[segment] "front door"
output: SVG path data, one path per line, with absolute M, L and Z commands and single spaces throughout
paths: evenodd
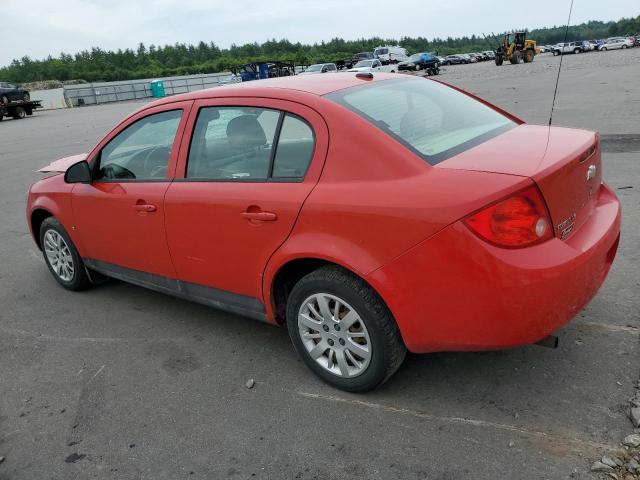
M 192 131 L 192 139 L 183 138 L 176 178 L 167 191 L 165 202 L 168 243 L 179 279 L 189 283 L 209 287 L 208 294 L 250 309 L 262 305 L 262 277 L 268 259 L 290 234 L 304 201 L 317 182 L 327 151 L 328 135 L 325 123 L 316 112 L 299 104 L 280 100 L 235 98 L 195 102 L 185 133 Z
M 175 272 L 167 246 L 164 219 L 164 197 L 174 173 L 180 139 L 191 102 L 182 102 L 168 106 L 147 110 L 133 117 L 97 147 L 91 163 L 94 179 L 91 184 L 75 184 L 72 196 L 72 204 L 76 228 L 86 256 L 88 265 L 113 271 L 113 266 L 175 278 Z

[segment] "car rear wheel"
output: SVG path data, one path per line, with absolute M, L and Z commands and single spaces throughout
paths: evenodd
M 625 49 L 628 47 L 626 45 L 622 45 L 621 48 L 621 49 Z
M 351 392 L 362 392 L 370 390 L 384 383 L 401 365 L 407 353 L 396 323 L 387 307 L 374 290 L 361 279 L 337 266 L 321 267 L 303 278 L 293 287 L 287 303 L 287 327 L 294 347 L 305 363 L 317 376 L 334 387 Z
M 40 243 L 45 261 L 50 271 L 56 280 L 65 288 L 69 290 L 82 290 L 90 285 L 90 280 L 85 269 L 84 264 L 77 250 L 63 226 L 54 217 L 50 217 L 44 220 L 40 228 Z
M 605 51 L 608 49 L 606 47 L 602 47 L 601 50 L 601 51 Z

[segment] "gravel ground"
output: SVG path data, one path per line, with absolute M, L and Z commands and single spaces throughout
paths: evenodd
M 3 218 L 0 227 L 0 457 L 0 480 L 65 479 L 287 478 L 310 479 L 523 479 L 598 478 L 590 471 L 593 461 L 620 456 L 621 441 L 634 431 L 628 418 L 630 398 L 638 390 L 639 340 L 640 165 L 638 161 L 640 87 L 637 76 L 640 48 L 623 52 L 597 53 L 565 57 L 555 116 L 557 123 L 600 130 L 605 138 L 604 175 L 623 202 L 623 232 L 618 256 L 606 284 L 584 312 L 559 333 L 560 349 L 552 350 L 532 346 L 499 352 L 410 355 L 399 373 L 381 389 L 365 395 L 349 395 L 320 384 L 296 357 L 283 330 L 115 281 L 80 294 L 63 291 L 51 277 L 28 234 L 24 218 L 25 192 L 36 178 L 34 170 L 54 158 L 87 150 L 106 130 L 139 105 L 131 103 L 36 113 L 31 119 L 2 122 L 0 197 Z M 557 58 L 542 55 L 530 65 L 496 67 L 491 63 L 445 68 L 441 79 L 463 86 L 533 122 L 547 123 Z

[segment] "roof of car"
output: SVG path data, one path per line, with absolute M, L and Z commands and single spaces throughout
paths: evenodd
M 339 90 L 367 83 L 400 78 L 399 74 L 383 73 L 374 73 L 372 78 L 365 78 L 359 77 L 353 72 L 340 72 L 330 75 L 305 75 L 275 78 L 230 84 L 192 92 L 166 97 L 146 105 L 144 108 L 178 101 L 204 99 L 215 97 L 249 96 L 253 97 L 273 94 L 274 89 L 280 90 L 291 90 L 321 96 Z

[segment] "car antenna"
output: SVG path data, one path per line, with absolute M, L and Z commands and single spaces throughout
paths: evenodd
M 552 103 L 549 121 L 549 126 L 553 125 L 552 124 L 552 120 L 557 91 L 559 82 L 564 54 L 564 44 L 566 44 L 572 11 L 573 5 L 574 0 L 571 0 L 568 18 L 566 26 L 565 31 L 563 46 L 561 50 L 560 61 L 556 81 Z

